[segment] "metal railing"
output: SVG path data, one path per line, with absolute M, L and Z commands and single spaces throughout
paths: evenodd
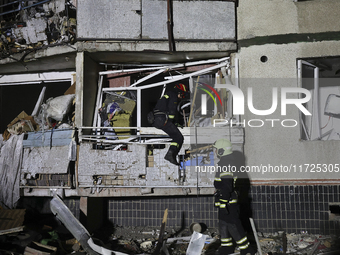
M 22 10 L 30 8 L 50 1 L 52 0 L 43 0 L 36 3 L 30 5 L 26 5 L 26 2 L 30 1 L 28 0 L 15 0 L 2 5 L 0 5 L 0 16 L 1 16 L 12 13 L 21 11 Z M 5 11 L 5 12 L 2 11 L 3 7 L 14 5 L 17 4 L 18 4 L 17 6 L 13 6 L 13 9 L 9 11 Z

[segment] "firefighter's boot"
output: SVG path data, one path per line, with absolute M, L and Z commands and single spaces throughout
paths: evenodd
M 236 249 L 232 246 L 222 246 L 216 251 L 215 255 L 223 255 L 234 254 L 235 250 Z
M 174 146 L 170 146 L 170 147 L 167 153 L 164 158 L 166 160 L 175 165 L 179 165 L 179 164 L 176 159 L 177 153 L 177 148 Z
M 257 253 L 250 247 L 246 248 L 248 249 L 241 250 L 240 255 L 254 255 Z

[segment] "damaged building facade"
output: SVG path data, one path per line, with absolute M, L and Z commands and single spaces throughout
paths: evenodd
M 3 172 L 16 169 L 17 178 L 7 178 L 5 185 L 13 185 L 15 192 L 4 192 L 2 199 L 11 208 L 20 197 L 51 197 L 56 194 L 77 206 L 73 207 L 98 221 L 88 221 L 88 229 L 93 230 L 102 218 L 93 216 L 106 210 L 108 219 L 118 225 L 141 226 L 158 226 L 165 209 L 169 208 L 168 225 L 180 228 L 183 216 L 187 225 L 193 222 L 203 222 L 209 227 L 217 227 L 217 216 L 213 205 L 213 187 L 214 173 L 202 169 L 217 162 L 210 145 L 219 138 L 230 138 L 234 150 L 243 153 L 246 169 L 242 179 L 248 180 L 247 189 L 251 209 L 246 212 L 254 219 L 258 231 L 266 232 L 295 232 L 306 231 L 323 234 L 339 234 L 340 187 L 339 182 L 339 113 L 338 109 L 340 57 L 339 17 L 340 1 L 328 0 L 298 1 L 177 1 L 133 0 L 57 1 L 27 1 L 25 6 L 2 6 L 0 78 L 1 100 L 1 130 L 3 137 L 1 154 L 13 158 L 10 169 L 3 167 Z M 176 167 L 163 159 L 171 140 L 163 133 L 147 124 L 147 116 L 166 88 L 175 82 L 185 83 L 190 89 L 191 99 L 182 104 L 180 109 L 183 125 L 184 145 L 179 154 L 181 166 Z M 244 112 L 240 111 L 238 101 L 243 94 Z M 286 98 L 298 101 L 284 104 Z M 300 104 L 308 94 L 311 98 Z

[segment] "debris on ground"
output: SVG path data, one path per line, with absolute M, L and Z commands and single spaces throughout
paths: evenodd
M 69 255 L 73 254 L 82 255 L 114 254 L 119 255 L 133 254 L 138 255 L 186 255 L 191 254 L 214 255 L 221 244 L 220 242 L 218 229 L 207 226 L 203 223 L 193 223 L 189 226 L 166 226 L 167 209 L 159 227 L 145 226 L 120 226 L 107 222 L 91 233 L 75 218 L 59 197 L 55 196 L 50 203 L 52 213 L 42 214 L 38 212 L 25 209 L 5 210 L 0 208 L 0 214 L 3 220 L 0 226 L 0 254 L 23 255 L 39 254 L 44 255 Z M 266 233 L 258 232 L 257 235 L 262 255 L 277 255 L 281 254 L 304 255 L 335 255 L 340 254 L 340 236 L 330 235 L 313 234 L 306 231 L 298 233 L 286 233 L 282 230 L 274 233 Z M 201 252 L 188 253 L 193 244 L 198 245 Z M 253 233 L 249 233 L 248 238 L 252 245 L 256 246 Z M 235 249 L 235 254 L 239 254 L 239 250 Z
M 10 231 L 6 234 L 0 235 L 0 254 L 30 254 L 35 250 L 35 254 L 42 252 L 49 254 L 87 254 L 81 245 L 65 227 L 61 222 L 57 221 L 54 215 L 40 215 L 33 220 L 30 217 L 24 228 L 17 231 Z M 110 225 L 97 230 L 91 234 L 92 239 L 100 246 L 113 251 L 125 254 L 141 254 L 148 255 L 152 254 L 156 248 L 161 228 L 144 226 L 139 227 Z M 280 232 L 269 234 L 259 233 L 259 239 L 263 255 L 274 255 L 283 254 L 284 240 L 283 235 L 286 235 L 287 245 L 287 249 L 286 254 L 302 255 L 331 254 L 340 254 L 340 253 L 330 253 L 339 250 L 339 240 L 336 236 L 328 235 L 319 235 L 304 233 L 295 233 L 283 234 Z M 177 235 L 178 230 L 168 226 L 164 232 L 164 242 L 161 250 L 162 254 L 179 255 L 185 255 L 187 251 L 192 235 L 192 233 L 189 228 L 185 228 Z M 204 247 L 201 254 L 206 255 L 214 255 L 220 244 L 218 236 L 218 230 L 213 228 L 207 228 L 203 234 L 207 235 Z
M 114 240 L 121 249 L 120 251 L 124 251 L 131 254 L 153 254 L 156 248 L 160 232 L 160 229 L 153 227 L 129 227 L 115 226 L 111 239 Z M 166 227 L 164 233 L 164 243 L 162 247 L 168 251 L 172 255 L 181 255 L 186 254 L 191 238 L 192 234 L 189 228 L 184 228 L 178 235 L 178 230 L 171 227 Z M 207 236 L 203 250 L 204 255 L 214 254 L 219 245 L 219 241 L 217 233 L 217 229 L 208 229 L 203 233 Z M 140 252 L 138 253 L 129 253 L 130 252 Z
M 260 242 L 261 248 L 263 254 L 273 255 L 278 254 L 299 254 L 304 255 L 325 254 L 329 252 L 336 252 L 328 254 L 340 254 L 339 237 L 333 235 L 329 235 L 309 234 L 305 230 L 300 233 L 291 233 L 287 234 L 282 231 L 269 234 L 262 233 L 258 234 Z

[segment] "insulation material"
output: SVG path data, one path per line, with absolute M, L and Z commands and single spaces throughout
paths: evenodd
M 124 101 L 119 103 L 120 108 L 126 112 L 127 113 L 132 114 L 133 110 L 134 111 L 136 104 L 137 103 L 133 100 L 132 100 L 125 98 Z
M 22 155 L 23 147 L 22 143 L 24 134 L 19 135 L 15 135 L 11 136 L 9 140 L 5 143 L 1 149 L 0 158 L 0 203 L 11 209 L 15 208 L 17 203 L 20 198 L 19 182 L 20 172 L 22 161 Z
M 75 97 L 74 93 L 69 95 L 65 95 L 61 96 L 48 100 L 45 106 L 47 118 L 51 118 L 58 121 L 62 121 L 64 117 L 68 112 L 70 109 L 72 105 L 73 100 Z
M 13 30 L 14 35 L 19 38 L 23 38 L 26 42 L 28 44 L 34 43 L 38 43 L 39 41 L 43 41 L 47 40 L 47 36 L 45 32 L 47 26 L 46 22 L 44 18 L 38 18 L 36 19 L 31 19 L 27 21 L 27 26 L 25 27 L 21 27 L 14 29 Z
M 130 127 L 132 119 L 130 114 L 123 113 L 119 113 L 115 115 L 112 120 L 113 127 Z M 118 129 L 117 128 L 116 133 L 126 132 L 128 132 L 131 130 L 129 129 Z
M 112 127 L 132 127 L 132 115 L 136 107 L 136 102 L 126 96 L 134 97 L 133 95 L 125 92 L 119 92 L 117 93 L 107 93 L 101 109 L 99 111 L 101 118 L 102 122 L 102 126 L 107 127 L 111 126 Z M 108 136 L 109 139 L 117 139 L 115 138 L 109 137 L 111 135 L 131 135 L 131 129 L 127 128 L 128 129 L 108 129 L 104 134 Z M 124 137 L 120 136 L 119 139 L 125 139 L 129 137 Z
M 115 114 L 111 121 L 113 127 L 128 127 L 132 126 L 132 114 L 135 108 L 136 104 L 136 102 L 127 98 L 124 99 L 124 100 L 119 103 L 119 107 L 123 110 Z M 131 135 L 131 130 L 129 129 L 116 129 L 115 132 L 119 135 Z M 127 137 L 118 137 L 121 139 L 125 139 L 129 137 Z

